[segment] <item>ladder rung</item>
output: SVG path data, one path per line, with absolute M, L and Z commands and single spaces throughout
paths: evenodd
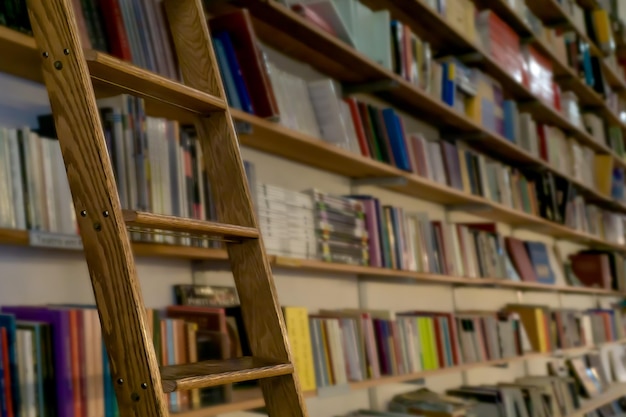
M 225 239 L 239 240 L 244 239 L 254 239 L 259 237 L 258 229 L 247 227 L 220 223 L 151 213 L 129 210 L 123 210 L 124 219 L 127 225 L 151 229 L 188 233 L 193 235 L 221 237 Z
M 224 100 L 205 93 L 118 59 L 109 55 L 92 50 L 85 50 L 85 55 L 92 79 L 108 86 L 114 94 L 126 93 L 157 101 L 203 115 L 218 111 L 224 111 L 227 106 Z
M 294 369 L 292 364 L 281 363 L 250 357 L 243 357 L 227 360 L 205 361 L 191 364 L 167 366 L 161 367 L 161 376 L 164 393 L 202 388 L 233 383 L 292 374 Z

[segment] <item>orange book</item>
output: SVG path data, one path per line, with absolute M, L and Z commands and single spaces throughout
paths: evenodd
M 68 314 L 70 327 L 70 342 L 71 372 L 72 378 L 75 416 L 84 417 L 83 412 L 83 387 L 81 383 L 81 344 L 79 340 L 79 310 L 68 310 Z

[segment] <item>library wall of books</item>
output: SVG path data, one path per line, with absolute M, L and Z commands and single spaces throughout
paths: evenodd
M 626 1 L 607 0 L 203 0 L 213 47 L 238 137 L 257 218 L 272 269 L 300 385 L 311 417 L 604 417 L 626 416 Z M 117 417 L 119 412 L 67 178 L 25 0 L 0 0 L 0 417 Z M 179 234 L 154 234 L 137 228 L 129 229 L 158 362 L 163 366 L 249 355 L 250 348 L 224 244 Z M 99 115 L 123 208 L 204 220 L 218 220 L 197 132 L 189 118 L 151 106 L 145 99 L 94 81 Z M 63 0 L 71 2 L 89 67 L 113 78 L 138 77 L 144 82 L 173 86 L 183 82 L 161 0 Z M 259 384 L 255 381 L 165 394 L 171 417 L 250 417 L 267 415 Z

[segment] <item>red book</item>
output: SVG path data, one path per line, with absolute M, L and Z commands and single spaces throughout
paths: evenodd
M 278 107 L 265 62 L 263 53 L 259 46 L 249 13 L 246 9 L 238 9 L 238 10 L 209 19 L 210 31 L 214 33 L 225 31 L 229 34 L 239 63 L 244 80 L 250 94 L 253 109 L 256 115 L 263 118 L 276 119 L 280 116 Z
M 505 244 L 507 252 L 521 279 L 525 282 L 536 282 L 537 280 L 536 274 L 527 252 L 524 242 L 518 239 L 511 237 L 505 237 Z
M 125 61 L 132 61 L 132 56 L 129 42 L 125 27 L 121 10 L 118 0 L 98 0 L 100 6 L 99 8 L 103 14 L 103 19 L 111 54 Z
M 12 400 L 11 383 L 11 379 L 8 346 L 8 336 L 5 328 L 0 328 L 0 342 L 2 346 L 2 356 L 0 360 L 2 360 L 2 367 L 4 374 L 4 379 L 5 387 L 4 385 L 5 406 L 7 410 L 7 417 L 13 417 L 14 415 Z
M 352 120 L 354 125 L 358 140 L 359 146 L 362 156 L 371 157 L 367 142 L 367 139 L 363 125 L 357 102 L 354 98 L 345 98 L 344 100 L 349 106 Z

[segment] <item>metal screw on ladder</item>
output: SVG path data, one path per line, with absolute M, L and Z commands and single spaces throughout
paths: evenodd
M 86 217 L 87 213 L 87 212 L 86 210 L 82 210 L 80 214 L 81 214 L 82 217 Z
M 70 50 L 67 48 L 66 47 L 63 51 L 63 52 L 65 55 L 69 55 L 70 54 Z
M 122 378 L 119 378 L 117 381 L 118 385 L 123 385 L 124 381 Z
M 94 223 L 94 229 L 99 232 L 100 230 L 101 232 L 102 227 L 101 223 Z
M 132 393 L 131 395 L 131 399 L 133 402 L 137 402 L 141 399 L 140 398 L 139 394 L 135 393 Z
M 148 388 L 147 382 L 146 384 L 145 382 L 141 384 L 141 388 L 145 390 Z
M 49 53 L 46 51 L 45 50 L 42 54 L 44 58 L 48 58 L 49 57 Z
M 63 64 L 59 61 L 56 61 L 54 64 L 55 69 L 60 70 L 63 68 Z

